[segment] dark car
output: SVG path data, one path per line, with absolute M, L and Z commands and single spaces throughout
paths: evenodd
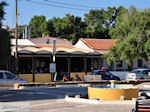
M 103 70 L 92 70 L 94 71 L 90 72 L 90 75 L 102 75 L 102 80 L 116 80 L 120 81 L 120 78 L 116 76 L 115 76 L 111 73 L 109 71 Z

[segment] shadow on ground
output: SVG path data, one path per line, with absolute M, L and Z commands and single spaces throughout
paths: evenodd
M 35 89 L 29 90 L 31 89 L 25 90 L 0 90 L 0 102 L 5 102 L 20 101 L 24 101 L 37 100 L 54 99 L 60 99 L 65 98 L 66 95 L 87 95 L 87 88 L 85 87 L 61 87 L 57 88 L 47 88 L 39 89 Z

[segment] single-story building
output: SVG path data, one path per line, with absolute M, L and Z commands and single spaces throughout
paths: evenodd
M 113 71 L 120 70 L 118 71 L 128 70 L 128 66 L 123 60 L 119 65 L 115 62 L 110 65 L 112 66 L 108 66 L 106 60 L 103 56 L 107 53 L 108 53 L 108 49 L 113 45 L 115 45 L 116 40 L 108 39 L 90 39 L 80 38 L 77 43 L 73 46 L 72 42 L 65 39 L 48 36 L 49 37 L 41 37 L 29 39 L 18 39 L 18 68 L 19 74 L 23 74 L 25 75 L 20 75 L 20 77 L 27 76 L 27 73 L 28 74 L 39 74 L 37 75 L 33 76 L 29 76 L 27 77 L 32 79 L 28 80 L 29 82 L 34 81 L 43 81 L 40 79 L 43 79 L 44 75 L 42 75 L 43 77 L 41 78 L 36 78 L 35 76 L 37 76 L 41 74 L 46 74 L 47 77 L 50 73 L 49 74 L 50 68 L 50 63 L 53 63 L 53 56 L 55 54 L 56 71 L 57 73 L 58 71 L 58 80 L 62 80 L 63 74 L 68 74 L 68 76 L 74 77 L 73 74 L 77 74 L 75 73 L 81 74 L 82 79 L 84 74 L 89 74 L 89 72 L 93 69 L 98 69 L 104 66 L 108 68 Z M 146 63 L 140 60 L 135 59 L 133 62 L 133 68 L 143 67 L 146 66 Z M 12 56 L 14 56 L 15 50 L 15 40 L 11 39 L 12 47 Z M 53 44 L 54 39 L 56 42 L 56 51 L 53 55 Z M 12 60 L 10 64 L 10 70 L 13 71 L 15 67 L 12 66 L 14 61 L 13 57 Z M 47 83 L 50 80 L 46 80 Z

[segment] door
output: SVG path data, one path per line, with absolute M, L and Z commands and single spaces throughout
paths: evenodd
M 145 79 L 149 78 L 148 77 L 148 74 L 149 70 L 144 70 L 142 73 L 142 77 Z
M 9 72 L 5 72 L 5 77 L 6 81 L 8 84 L 12 84 L 17 83 L 17 80 L 15 80 L 16 76 L 13 74 Z
M 106 71 L 105 71 L 103 76 L 103 80 L 113 80 L 113 77 L 111 73 Z
M 2 85 L 6 84 L 6 80 L 4 78 L 4 73 L 2 72 L 0 72 L 0 85 Z

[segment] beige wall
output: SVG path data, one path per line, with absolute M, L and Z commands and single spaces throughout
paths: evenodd
M 50 74 L 46 73 L 42 73 L 44 74 L 35 74 L 35 82 L 51 82 L 51 74 L 49 73 Z M 28 82 L 33 82 L 33 74 L 19 74 L 18 77 L 23 79 L 27 81 Z

